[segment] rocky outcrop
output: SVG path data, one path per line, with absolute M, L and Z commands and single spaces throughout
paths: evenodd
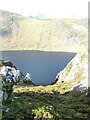
M 65 69 L 61 71 L 57 74 L 56 78 L 56 82 L 55 85 L 60 86 L 61 92 L 62 93 L 63 93 L 73 90 L 77 90 L 82 91 L 88 88 L 88 52 L 86 51 L 82 53 L 78 53 L 68 64 Z
M 9 97 L 13 90 L 13 87 L 15 84 L 26 83 L 28 82 L 29 84 L 33 84 L 31 81 L 30 75 L 28 72 L 25 77 L 23 74 L 19 71 L 21 70 L 18 70 L 14 67 L 12 63 L 7 61 L 0 61 L 0 66 L 1 64 L 0 68 L 1 66 L 0 70 L 1 68 L 0 73 L 0 77 L 1 75 L 0 80 L 1 78 L 0 86 L 2 83 L 2 89 L 3 99 L 7 99 Z

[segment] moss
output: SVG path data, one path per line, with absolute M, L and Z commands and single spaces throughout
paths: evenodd
M 51 90 L 49 85 L 48 89 L 52 92 L 52 93 L 48 92 L 47 87 L 41 86 L 35 87 L 17 86 L 13 88 L 15 89 L 13 95 L 13 96 L 6 101 L 3 101 L 3 105 L 5 106 L 5 109 L 10 108 L 10 110 L 7 114 L 4 110 L 3 117 L 3 119 L 1 120 L 11 120 L 9 119 L 18 120 L 28 120 L 26 119 L 35 120 L 39 119 L 46 120 L 44 119 L 51 120 L 57 120 L 62 119 L 60 120 L 69 119 L 88 119 L 89 111 L 90 111 L 90 107 L 86 101 L 88 101 L 88 99 L 86 95 L 86 91 L 80 94 L 79 97 L 81 99 L 78 99 L 78 96 L 72 96 L 73 93 L 68 93 L 65 95 L 60 96 L 60 94 L 53 93 L 53 91 L 54 90 L 56 90 L 57 91 L 59 86 L 56 88 L 55 84 Z M 19 89 L 19 92 L 16 93 L 17 89 Z M 18 98 L 13 98 L 15 97 L 20 97 Z M 23 90 L 25 91 L 22 91 Z

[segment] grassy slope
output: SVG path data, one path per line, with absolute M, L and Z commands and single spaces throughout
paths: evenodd
M 7 21 L 2 25 L 2 30 L 7 31 L 9 31 L 9 27 L 8 26 L 9 22 L 8 22 L 11 17 L 11 16 L 15 18 L 14 19 L 11 32 L 13 32 L 12 33 L 5 35 L 1 37 L 2 41 L 2 50 L 45 50 L 52 51 L 50 50 L 57 51 L 68 51 L 73 52 L 82 51 L 86 46 L 87 48 L 87 41 L 88 37 L 87 28 L 87 20 L 73 19 L 51 19 L 53 20 L 47 19 L 33 19 L 27 18 L 20 16 L 18 17 L 17 15 L 9 13 L 9 15 L 8 16 L 7 12 L 3 15 L 3 19 Z
M 37 120 L 59 120 L 59 119 L 63 120 L 67 119 L 68 120 L 74 120 L 79 119 L 79 120 L 83 119 L 85 120 L 89 120 L 89 117 L 90 107 L 88 103 L 88 99 L 89 100 L 86 94 L 88 92 L 86 91 L 82 92 L 84 93 L 77 92 L 74 97 L 73 93 L 72 95 L 71 93 L 69 97 L 68 93 L 67 95 L 60 96 L 59 94 L 51 94 L 45 91 L 47 88 L 43 90 L 41 90 L 43 92 L 40 92 L 40 89 L 39 88 L 37 92 L 34 87 L 32 91 L 32 88 L 30 87 L 23 87 L 24 92 L 19 85 L 18 91 L 15 87 L 16 92 L 14 92 L 13 96 L 16 97 L 20 97 L 18 98 L 14 98 L 12 97 L 6 101 L 3 101 L 3 104 L 6 105 L 5 109 L 10 108 L 9 112 L 4 112 L 2 120 Z

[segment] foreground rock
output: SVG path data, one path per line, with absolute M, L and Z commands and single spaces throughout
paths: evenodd
M 88 53 L 86 50 L 85 52 L 77 54 L 74 58 L 74 59 L 71 60 L 68 64 L 65 69 L 59 72 L 56 77 L 56 81 L 55 85 L 60 85 L 61 91 L 62 94 L 69 91 L 73 90 L 77 90 L 82 91 L 88 88 Z
M 17 70 L 13 65 L 11 62 L 4 61 L 0 61 L 1 67 L 0 65 L 1 68 L 0 73 L 1 77 L 2 91 L 3 99 L 7 99 L 11 94 L 13 90 L 13 86 L 16 84 L 21 84 L 19 83 L 23 84 L 21 83 L 26 83 L 29 82 L 27 83 L 32 84 L 31 80 L 30 75 L 28 72 L 25 77 L 23 74 L 19 71 L 21 70 Z

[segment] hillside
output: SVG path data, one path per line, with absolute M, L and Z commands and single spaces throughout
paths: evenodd
M 33 19 L 24 17 L 17 14 L 12 13 L 5 11 L 0 11 L 2 14 L 1 24 L 0 31 L 0 38 L 1 42 L 0 46 L 1 50 L 37 50 L 58 51 L 75 52 L 77 53 L 75 57 L 71 60 L 63 70 L 58 73 L 57 74 L 55 81 L 52 85 L 44 86 L 31 86 L 21 83 L 23 84 L 14 85 L 13 88 L 13 95 L 12 93 L 8 100 L 4 100 L 2 101 L 3 105 L 4 105 L 2 114 L 2 120 L 57 120 L 66 120 L 64 119 L 71 120 L 76 120 L 76 119 L 80 120 L 84 119 L 87 120 L 90 116 L 90 108 L 89 104 L 90 96 L 87 96 L 90 94 L 88 90 L 88 53 L 87 49 L 88 45 L 88 33 L 87 28 L 88 30 L 87 20 L 73 19 Z M 12 67 L 13 63 L 6 61 L 1 61 L 0 64 L 0 70 L 2 66 L 7 66 L 7 65 Z
M 6 101 L 3 101 L 4 109 L 3 113 L 2 120 L 11 119 L 16 120 L 21 119 L 19 120 L 24 120 L 28 119 L 33 120 L 41 120 L 39 119 L 48 120 L 57 120 L 61 119 L 62 120 L 69 119 L 73 120 L 80 119 L 86 119 L 88 120 L 90 116 L 89 114 L 90 112 L 89 100 L 90 98 L 88 98 L 88 89 L 87 68 L 88 70 L 87 61 L 88 63 L 87 59 L 88 55 L 86 50 L 85 52 L 77 54 L 72 60 L 73 61 L 69 62 L 65 69 L 61 71 L 61 72 L 57 74 L 56 79 L 57 79 L 53 85 L 43 86 L 30 86 L 16 85 L 13 87 L 14 89 L 13 93 L 10 98 Z
M 87 47 L 88 36 L 88 32 L 87 30 L 88 24 L 87 20 L 81 19 L 82 20 L 78 19 L 33 19 L 24 17 L 17 14 L 12 13 L 5 11 L 0 11 L 2 15 L 2 18 L 0 22 L 2 23 L 0 31 L 2 31 L 0 35 L 1 43 L 1 50 L 38 50 L 57 51 L 65 51 L 74 52 L 81 51 L 85 48 Z
M 75 89 L 78 90 L 83 91 L 83 90 L 88 88 L 88 52 L 86 51 L 82 52 L 84 53 L 80 53 L 75 56 L 68 64 L 65 69 L 61 71 L 57 74 L 56 79 L 56 83 L 54 84 L 59 85 L 60 85 L 60 87 L 63 94 L 64 91 L 64 93 Z

